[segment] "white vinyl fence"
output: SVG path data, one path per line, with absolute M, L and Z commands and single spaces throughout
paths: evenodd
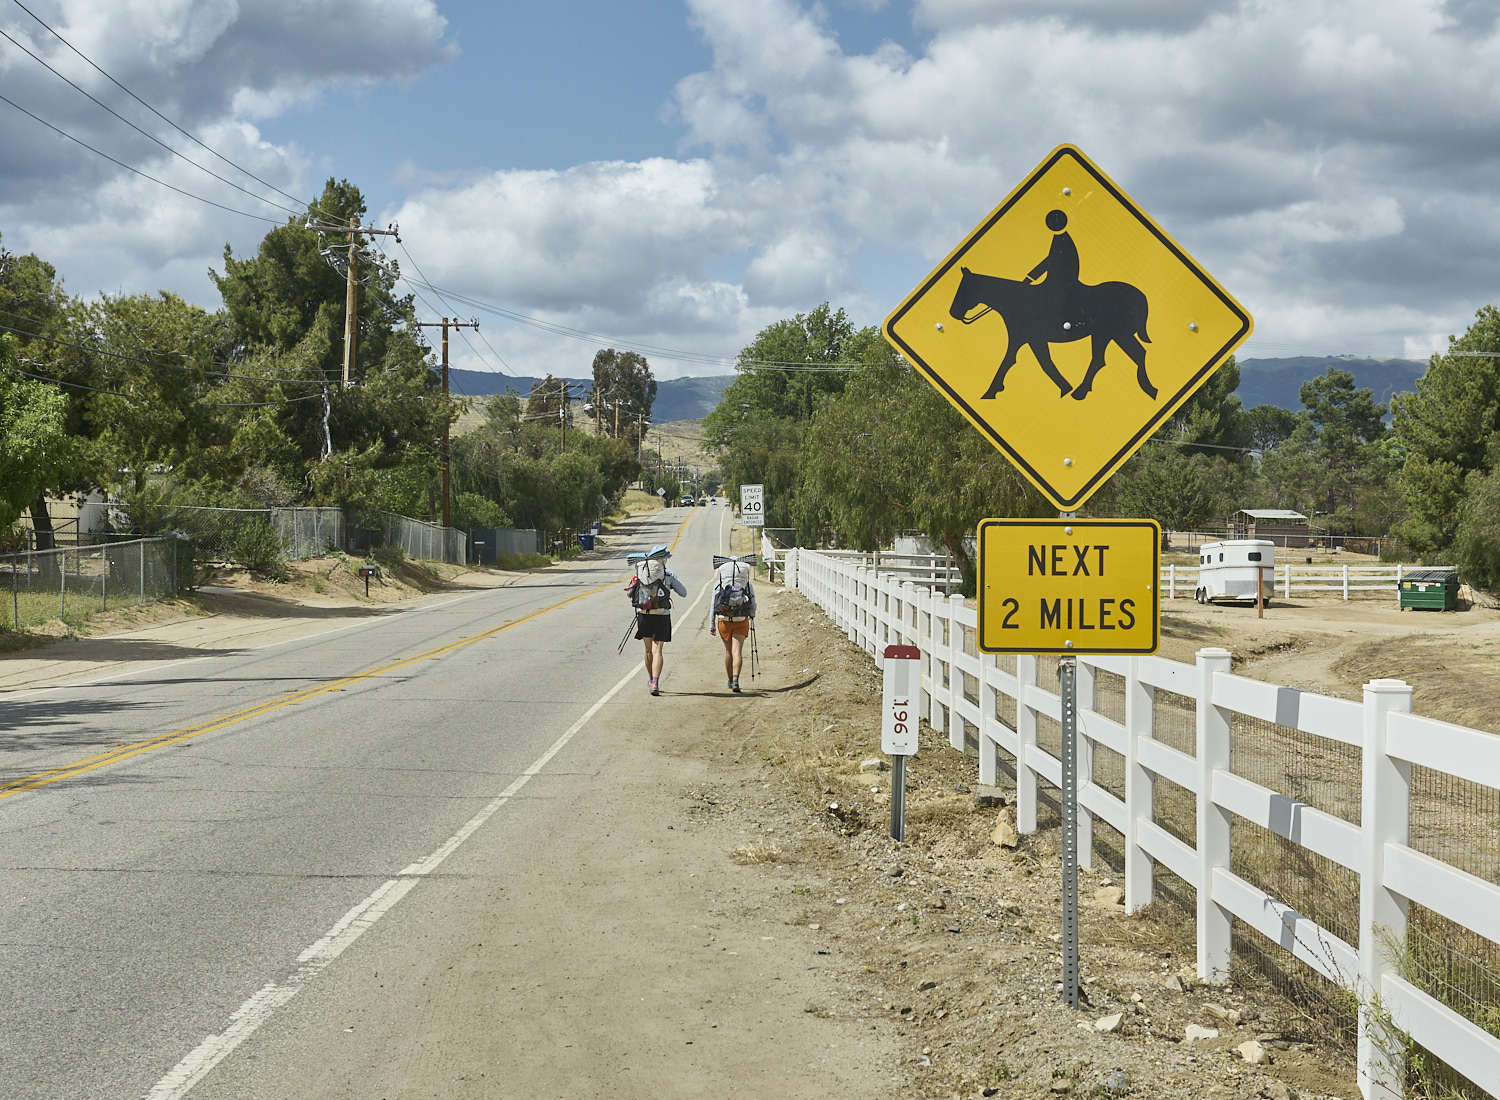
M 1211 984 L 1228 980 L 1235 921 L 1359 999 L 1358 1069 L 1365 1100 L 1402 1096 L 1401 1045 L 1383 1034 L 1382 1011 L 1419 1046 L 1493 1096 L 1500 1096 L 1500 1040 L 1472 1017 L 1495 1026 L 1495 1006 L 1412 971 L 1410 923 L 1442 921 L 1454 936 L 1481 938 L 1491 960 L 1500 937 L 1500 800 L 1500 737 L 1411 714 L 1411 687 L 1396 679 L 1367 683 L 1361 703 L 1321 696 L 1234 675 L 1225 649 L 1201 649 L 1193 666 L 1154 657 L 1078 656 L 1080 857 L 1088 865 L 1095 821 L 1111 826 L 1123 839 L 1125 906 L 1132 912 L 1153 901 L 1154 879 L 1169 870 L 1195 893 L 1198 975 Z M 1002 766 L 1015 775 L 1017 831 L 1037 830 L 1039 784 L 1060 786 L 1059 699 L 1052 659 L 979 655 L 974 648 L 978 614 L 959 596 L 947 597 L 830 554 L 802 549 L 787 553 L 786 577 L 880 663 L 887 644 L 917 645 L 921 651 L 919 713 L 957 749 L 977 740 L 979 782 L 993 785 Z M 1485 793 L 1483 813 L 1442 814 L 1453 782 Z M 1335 904 L 1294 906 L 1297 897 L 1312 897 L 1307 866 L 1327 867 L 1317 893 Z M 1471 1007 L 1467 1016 L 1439 1000 L 1432 992 Z M 1344 794 L 1335 791 L 1339 768 L 1347 772 Z M 1264 853 L 1291 855 L 1272 867 Z
M 817 552 L 827 557 L 921 584 L 949 591 L 961 582 L 961 572 L 950 554 L 930 554 L 902 553 L 886 550 L 871 552 L 840 550 L 824 550 Z M 760 551 L 762 559 L 777 573 L 786 569 L 790 548 L 778 546 L 763 533 Z
M 1452 569 L 1452 566 L 1301 564 L 1284 563 L 1264 568 L 1274 578 L 1274 590 L 1288 600 L 1295 594 L 1339 593 L 1345 601 L 1353 594 L 1360 596 L 1375 593 L 1389 598 L 1397 595 L 1401 578 L 1413 570 Z M 1166 598 L 1194 598 L 1197 589 L 1199 570 L 1198 566 L 1164 565 L 1161 569 L 1160 585 Z

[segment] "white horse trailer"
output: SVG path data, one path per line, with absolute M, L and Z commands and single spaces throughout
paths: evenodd
M 1264 605 L 1269 606 L 1274 590 L 1274 542 L 1255 538 L 1205 543 L 1200 550 L 1199 582 L 1195 595 L 1199 604 L 1216 601 L 1237 602 L 1254 602 L 1256 598 L 1256 584 L 1259 580 Z

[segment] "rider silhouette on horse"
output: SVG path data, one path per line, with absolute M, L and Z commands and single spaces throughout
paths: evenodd
M 1004 381 L 1021 347 L 1030 347 L 1041 368 L 1064 395 L 1083 400 L 1091 391 L 1096 374 L 1105 364 L 1105 351 L 1112 341 L 1137 364 L 1137 382 L 1143 392 L 1154 400 L 1158 395 L 1145 370 L 1148 302 L 1141 290 L 1122 281 L 1090 285 L 1079 282 L 1080 263 L 1078 250 L 1066 228 L 1069 221 L 1064 211 L 1055 209 L 1046 214 L 1046 224 L 1054 233 L 1048 255 L 1020 281 L 979 274 L 962 267 L 962 279 L 950 308 L 951 317 L 971 325 L 993 309 L 1005 322 L 1007 345 L 999 367 L 983 399 L 992 399 L 1004 389 Z M 1085 377 L 1076 390 L 1062 375 L 1051 358 L 1049 344 L 1075 341 L 1086 338 L 1092 339 L 1092 357 Z M 971 317 L 970 312 L 981 304 L 985 309 Z
M 1025 281 L 1034 285 L 1039 284 L 1046 291 L 1047 313 L 1055 312 L 1059 322 L 1059 332 L 1063 323 L 1071 323 L 1076 290 L 1079 284 L 1080 263 L 1077 248 L 1070 235 L 1066 232 L 1067 218 L 1063 211 L 1054 209 L 1046 215 L 1046 225 L 1054 234 L 1048 255 L 1027 274 Z

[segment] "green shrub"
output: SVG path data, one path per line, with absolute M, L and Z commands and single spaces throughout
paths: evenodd
M 285 548 L 280 537 L 268 519 L 260 515 L 237 520 L 227 545 L 229 560 L 273 579 L 285 579 Z

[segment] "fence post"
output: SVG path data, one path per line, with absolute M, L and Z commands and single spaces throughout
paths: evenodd
M 1395 571 L 1396 581 L 1397 606 L 1399 612 L 1401 605 L 1401 582 L 1403 574 L 1403 567 L 1401 563 L 1397 563 Z
M 59 617 L 61 618 L 65 614 L 66 592 L 66 551 L 59 549 L 57 552 L 57 559 L 60 565 L 60 604 Z
M 1346 602 L 1349 598 L 1349 568 L 1346 563 L 1342 569 L 1343 598 Z
M 788 550 L 784 570 L 784 577 L 786 588 L 799 588 L 799 551 L 797 547 L 793 547 Z
M 996 655 L 992 653 L 981 653 L 979 657 L 978 696 L 979 722 L 977 736 L 979 755 L 979 783 L 988 786 L 996 786 L 998 747 L 987 736 L 987 729 L 998 720 L 996 714 L 996 694 L 994 676 L 998 669 Z
M 139 602 L 138 606 L 143 606 L 145 601 L 145 586 L 146 560 L 145 539 L 141 539 L 138 544 L 139 552 Z
M 1382 975 L 1392 969 L 1389 952 L 1392 945 L 1399 951 L 1407 941 L 1407 899 L 1384 887 L 1384 853 L 1387 844 L 1406 845 L 1409 839 L 1410 763 L 1386 755 L 1388 716 L 1392 713 L 1411 713 L 1412 687 L 1397 679 L 1377 679 L 1363 686 L 1363 714 L 1359 955 L 1360 968 L 1357 1061 L 1359 1084 L 1366 1100 L 1401 1100 L 1404 1071 L 1400 1048 L 1392 1036 L 1383 1032 L 1373 1013 L 1380 994 Z
M 959 657 L 963 654 L 964 642 L 963 628 L 960 619 L 960 611 L 966 606 L 962 594 L 951 594 L 948 600 L 949 641 L 948 688 L 947 694 L 948 710 L 948 730 L 950 746 L 960 753 L 965 751 L 964 722 L 957 711 L 956 701 L 964 697 L 963 674 L 958 664 Z
M 13 595 L 13 625 L 15 630 L 19 630 L 18 576 L 19 558 L 19 551 L 12 554 L 12 563 L 11 580 Z
M 1212 802 L 1213 772 L 1230 769 L 1230 713 L 1213 704 L 1213 674 L 1231 671 L 1231 653 L 1217 647 L 1197 651 L 1198 693 L 1196 704 L 1196 752 L 1197 774 L 1196 850 L 1199 874 L 1196 885 L 1197 974 L 1200 981 L 1219 985 L 1229 980 L 1232 916 L 1213 901 L 1213 870 L 1230 868 L 1230 814 Z
M 932 595 L 930 622 L 931 637 L 930 660 L 930 710 L 929 723 L 936 733 L 947 733 L 947 720 L 950 716 L 945 713 L 942 701 L 947 698 L 943 688 L 944 666 L 940 655 L 944 647 L 945 630 L 949 629 L 945 617 L 950 609 L 948 597 L 939 597 L 935 591 Z
M 1016 659 L 1017 681 L 1016 720 L 1017 743 L 1016 760 L 1017 791 L 1016 804 L 1016 829 L 1019 834 L 1035 833 L 1037 816 L 1037 781 L 1035 773 L 1029 764 L 1029 751 L 1037 744 L 1036 715 L 1026 701 L 1027 689 L 1037 684 L 1037 657 L 1033 655 L 1018 655 Z
M 1096 676 L 1096 669 L 1082 659 L 1075 661 L 1075 712 L 1077 723 L 1076 752 L 1076 791 L 1081 792 L 1093 779 L 1092 765 L 1094 744 L 1085 734 L 1084 711 L 1093 711 Z M 1080 804 L 1077 808 L 1076 828 L 1078 864 L 1085 869 L 1092 869 L 1092 813 Z
M 934 588 L 918 589 L 915 624 L 917 645 L 920 655 L 919 668 L 923 670 L 918 676 L 918 719 L 925 718 L 932 726 L 935 708 L 930 690 L 933 684 L 931 677 L 933 640 L 932 613 Z M 922 629 L 925 615 L 927 623 L 926 632 Z
M 1125 686 L 1125 716 L 1126 738 L 1125 770 L 1124 901 L 1127 912 L 1133 913 L 1152 902 L 1154 894 L 1154 871 L 1152 859 L 1141 849 L 1138 839 L 1138 822 L 1154 820 L 1152 772 L 1139 765 L 1138 742 L 1153 736 L 1154 689 L 1140 680 L 1140 657 L 1131 657 L 1128 663 Z
M 109 566 L 108 550 L 106 546 L 101 546 L 100 550 L 101 566 L 101 592 L 102 610 L 107 612 L 107 582 Z
M 1289 559 L 1285 566 L 1284 598 L 1289 600 L 1291 595 L 1291 588 L 1292 566 Z
M 1168 599 L 1175 599 L 1175 564 L 1169 564 L 1168 569 Z

